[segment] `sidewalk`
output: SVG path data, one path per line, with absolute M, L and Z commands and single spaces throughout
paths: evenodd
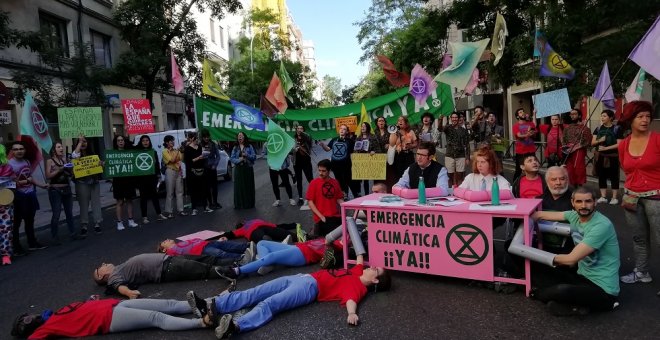
M 35 216 L 35 229 L 38 230 L 49 227 L 52 215 L 52 211 L 48 196 L 47 190 L 37 189 L 37 196 L 40 207 Z M 100 195 L 101 207 L 104 208 L 115 204 L 115 200 L 112 195 L 111 188 L 111 183 L 104 180 L 100 182 Z M 74 200 L 73 209 L 73 213 L 74 217 L 78 217 L 80 214 L 80 209 L 77 200 Z M 63 211 L 60 215 L 60 223 L 65 220 L 65 215 Z M 75 196 L 75 185 L 72 185 L 72 189 Z

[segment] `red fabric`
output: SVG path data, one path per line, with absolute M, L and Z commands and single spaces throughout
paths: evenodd
M 530 137 L 529 138 L 521 139 L 517 137 L 519 133 L 525 133 L 531 129 L 537 128 L 533 122 L 519 121 L 513 125 L 513 133 L 516 140 L 515 143 L 515 154 L 524 154 L 533 153 L 536 151 L 536 147 L 534 143 L 534 139 Z
M 561 127 L 557 128 L 553 128 L 550 124 L 543 124 L 539 126 L 540 132 L 546 136 L 546 140 L 547 144 L 543 155 L 547 158 L 550 154 L 554 153 L 561 158 L 562 157 L 561 150 L 562 141 L 561 140 Z M 559 137 L 559 141 L 557 140 Z
M 274 73 L 266 93 L 265 97 L 271 104 L 277 108 L 278 112 L 283 114 L 286 110 L 288 106 L 286 100 L 284 91 L 282 87 L 282 83 L 276 73 Z
M 357 265 L 347 271 L 342 269 L 338 270 L 322 270 L 311 274 L 317 281 L 318 292 L 317 301 L 340 301 L 341 305 L 345 305 L 348 300 L 352 300 L 358 304 L 366 294 L 368 288 L 361 282 L 360 277 L 363 272 L 363 265 Z
M 543 190 L 542 179 L 540 175 L 534 180 L 530 180 L 525 177 L 527 176 L 522 176 L 520 180 L 520 198 L 535 198 L 539 197 L 543 195 Z
M 312 201 L 321 214 L 326 217 L 336 217 L 341 216 L 337 202 L 338 199 L 343 199 L 343 193 L 338 181 L 332 177 L 325 180 L 319 178 L 315 178 L 310 183 L 306 194 L 306 198 L 308 201 Z M 318 223 L 321 219 L 315 214 L 313 214 L 314 223 Z
M 246 240 L 251 240 L 251 235 L 253 231 L 261 227 L 268 227 L 275 228 L 276 226 L 275 224 L 259 219 L 249 220 L 244 222 L 244 224 L 241 228 L 237 229 L 232 232 L 238 239 L 242 237 L 248 239 Z
M 45 339 L 53 337 L 65 337 L 69 338 L 90 336 L 108 333 L 112 318 L 113 308 L 122 301 L 116 299 L 105 299 L 83 302 L 76 302 L 62 308 L 56 312 L 47 320 L 45 324 L 39 327 L 28 339 Z
M 306 261 L 306 264 L 312 264 L 319 263 L 324 255 L 325 247 L 325 238 L 317 238 L 301 243 L 294 244 L 299 248 L 303 255 Z M 337 251 L 341 251 L 343 249 L 341 244 L 338 239 L 332 243 L 333 248 Z
M 209 241 L 204 240 L 197 238 L 189 240 L 181 241 L 177 242 L 174 246 L 166 250 L 166 254 L 171 256 L 184 255 L 201 255 L 203 250 L 209 243 Z
M 619 145 L 618 149 L 621 166 L 626 176 L 624 187 L 632 191 L 639 193 L 654 190 L 660 190 L 660 171 L 658 171 L 658 161 L 660 158 L 660 134 L 655 132 L 651 132 L 647 146 L 641 157 L 634 157 L 630 155 L 628 148 L 630 141 L 630 136 L 623 140 Z
M 586 183 L 586 148 L 582 148 L 574 152 L 569 155 L 565 163 L 565 165 L 569 175 L 569 181 L 572 186 L 581 185 Z

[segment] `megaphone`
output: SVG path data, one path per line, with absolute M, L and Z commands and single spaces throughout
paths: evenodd
M 399 129 L 400 128 L 396 125 L 389 125 L 387 130 L 388 130 L 389 133 L 396 133 Z

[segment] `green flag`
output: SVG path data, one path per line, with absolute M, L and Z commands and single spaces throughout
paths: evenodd
M 281 60 L 279 72 L 279 77 L 282 84 L 283 89 L 286 96 L 291 102 L 292 100 L 289 94 L 290 89 L 293 88 L 293 82 L 288 73 L 286 69 L 282 60 Z
M 293 135 L 297 126 L 301 125 L 305 127 L 305 131 L 315 140 L 327 139 L 338 136 L 335 127 L 334 118 L 345 117 L 353 115 L 360 115 L 363 103 L 370 118 L 375 121 L 376 117 L 384 117 L 389 125 L 395 125 L 399 116 L 407 116 L 411 124 L 419 123 L 424 112 L 430 112 L 434 117 L 449 116 L 454 109 L 454 103 L 450 86 L 439 82 L 436 90 L 428 97 L 425 103 L 420 104 L 406 91 L 396 91 L 382 96 L 366 99 L 361 102 L 332 107 L 301 110 L 287 110 L 285 114 L 276 115 L 272 119 L 289 134 Z M 198 127 L 208 129 L 212 140 L 235 141 L 237 132 L 243 132 L 253 141 L 266 141 L 268 136 L 267 131 L 258 131 L 232 119 L 234 109 L 228 102 L 195 97 L 195 111 Z
M 267 161 L 270 168 L 279 170 L 284 162 L 284 161 L 295 144 L 295 140 L 290 136 L 276 123 L 269 119 L 268 120 L 268 135 L 266 143 L 267 157 Z

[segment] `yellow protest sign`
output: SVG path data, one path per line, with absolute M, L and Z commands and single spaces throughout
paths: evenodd
M 339 127 L 342 125 L 347 125 L 349 129 L 350 132 L 355 132 L 357 128 L 357 116 L 349 116 L 347 117 L 343 117 L 335 118 L 335 125 L 337 133 L 338 135 L 339 133 Z
M 352 167 L 352 180 L 386 180 L 386 161 L 387 155 L 385 154 L 377 153 L 372 155 L 368 153 L 351 153 Z
M 103 168 L 100 164 L 100 160 L 98 155 L 87 156 L 78 158 L 72 160 L 73 166 L 74 177 L 79 178 L 97 174 L 103 173 Z

